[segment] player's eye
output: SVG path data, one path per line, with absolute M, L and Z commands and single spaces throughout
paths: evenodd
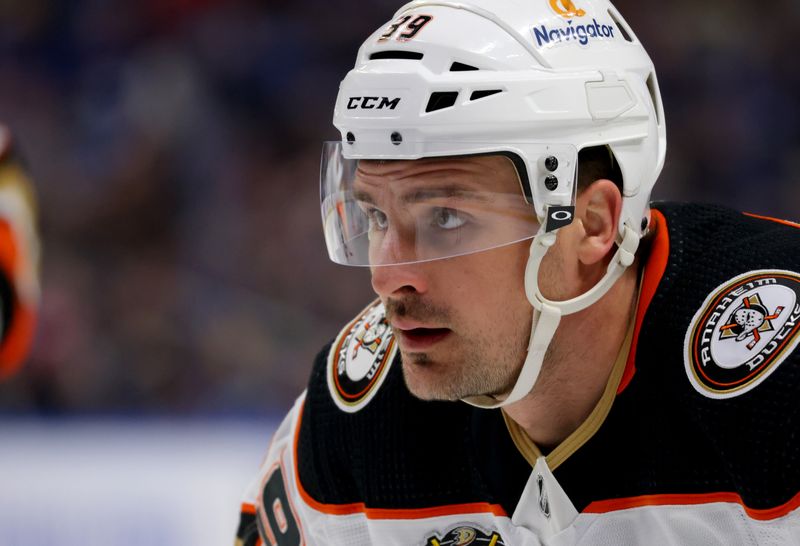
M 466 222 L 466 219 L 455 208 L 434 208 L 432 223 L 435 227 L 446 230 L 456 229 L 463 226 Z
M 369 226 L 371 231 L 376 229 L 382 231 L 387 229 L 388 225 L 388 218 L 386 214 L 379 209 L 372 207 L 365 209 L 365 213 L 366 213 L 369 220 Z

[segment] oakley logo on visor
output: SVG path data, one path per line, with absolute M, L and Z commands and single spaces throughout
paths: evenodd
M 575 206 L 548 206 L 546 229 L 546 232 L 550 232 L 570 224 L 573 219 Z

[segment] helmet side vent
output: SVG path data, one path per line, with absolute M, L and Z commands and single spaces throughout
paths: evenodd
M 503 92 L 503 90 L 499 89 L 495 89 L 493 90 L 481 90 L 473 91 L 470 97 L 470 101 L 474 101 Z
M 660 102 L 660 93 L 657 87 L 655 72 L 650 72 L 646 82 L 647 87 L 651 97 L 655 111 L 656 119 L 658 126 L 662 126 L 663 121 L 662 116 L 662 106 Z
M 427 113 L 448 108 L 454 105 L 457 99 L 459 93 L 456 91 L 450 91 L 446 92 L 433 92 L 430 97 L 425 111 Z
M 609 10 L 608 12 L 610 16 L 615 23 L 620 32 L 625 40 L 629 42 L 633 42 L 633 32 L 627 24 L 618 13 L 614 10 Z
M 473 66 L 462 63 L 457 61 L 452 63 L 450 70 L 451 72 L 470 71 L 474 71 L 481 70 L 477 67 Z
M 369 59 L 371 60 L 392 59 L 421 60 L 424 56 L 422 53 L 410 51 L 396 51 L 388 50 L 386 51 L 380 51 L 370 54 Z

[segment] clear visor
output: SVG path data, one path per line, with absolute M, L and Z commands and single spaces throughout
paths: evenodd
M 414 263 L 459 256 L 488 250 L 531 239 L 538 233 L 540 225 L 533 205 L 526 201 L 520 177 L 511 160 L 504 154 L 478 154 L 461 157 L 445 157 L 410 160 L 381 160 L 344 158 L 341 142 L 326 142 L 323 148 L 321 171 L 321 211 L 326 242 L 330 257 L 335 263 L 357 266 L 381 266 Z M 543 146 L 543 157 L 548 154 L 547 146 Z

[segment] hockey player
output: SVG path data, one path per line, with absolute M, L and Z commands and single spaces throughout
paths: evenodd
M 649 195 L 663 164 L 667 141 L 656 73 L 639 40 L 608 0 L 466 0 L 457 2 L 418 0 L 405 6 L 361 46 L 356 65 L 342 83 L 333 118 L 342 140 L 324 145 L 322 163 L 322 218 L 329 254 L 336 263 L 370 267 L 377 298 L 319 354 L 307 389 L 275 434 L 259 476 L 244 500 L 237 542 L 244 545 L 408 545 L 431 546 L 573 544 L 796 544 L 800 539 L 800 451 L 797 403 L 800 371 L 800 226 L 708 206 L 649 203 Z
M 14 153 L 10 131 L 0 123 L 0 381 L 10 377 L 21 365 L 28 353 L 33 337 L 40 296 L 38 272 L 39 242 L 35 223 L 36 207 L 32 184 L 27 173 Z

